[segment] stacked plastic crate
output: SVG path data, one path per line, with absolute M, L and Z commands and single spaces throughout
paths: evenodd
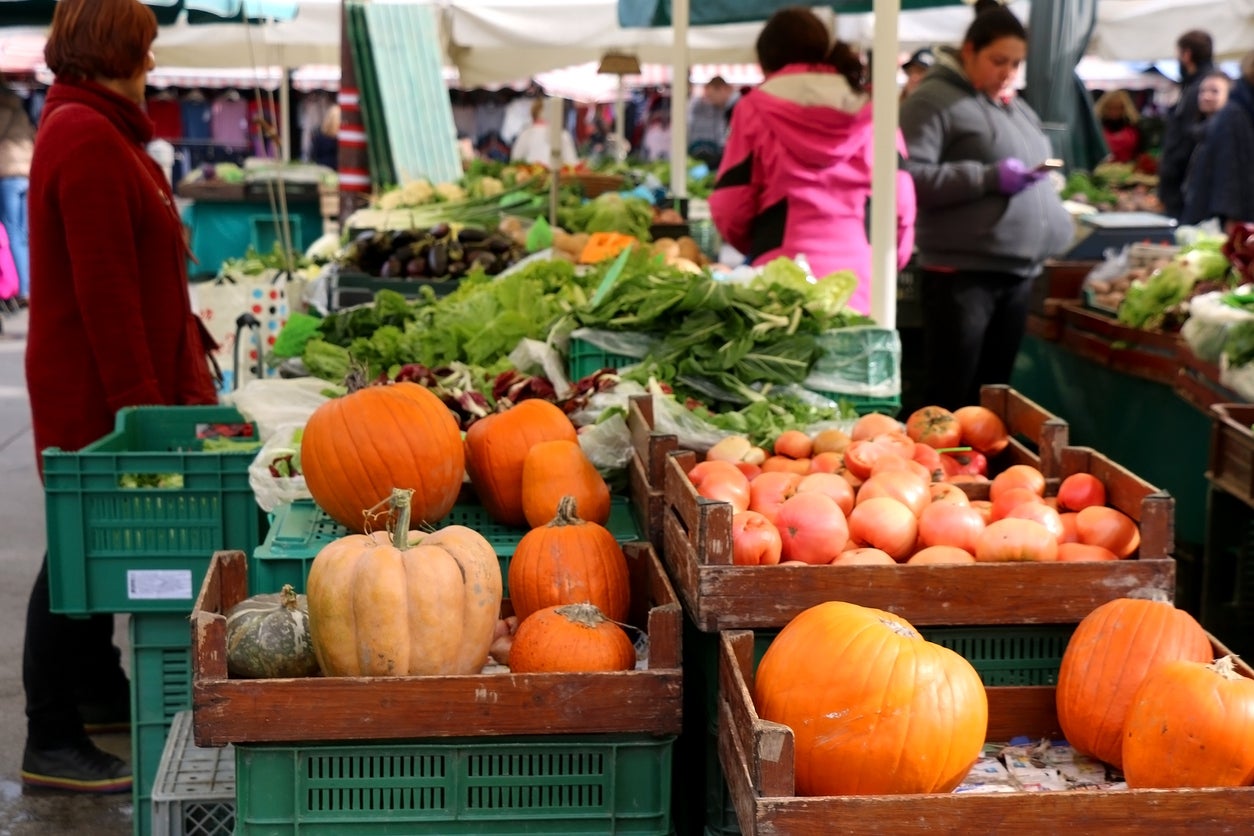
M 1206 540 L 1202 584 L 1201 620 L 1204 626 L 1225 641 L 1233 651 L 1247 659 L 1254 658 L 1254 432 L 1254 403 L 1221 403 L 1211 406 L 1213 420 L 1208 481 Z

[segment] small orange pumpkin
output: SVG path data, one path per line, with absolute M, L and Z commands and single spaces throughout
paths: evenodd
M 465 447 L 465 466 L 477 494 L 489 515 L 494 521 L 504 525 L 523 526 L 526 522 L 522 498 L 523 472 L 526 456 L 533 445 L 544 441 L 565 440 L 577 443 L 576 432 L 568 417 L 555 404 L 539 399 L 527 399 L 504 411 L 475 421 L 466 432 Z
M 544 607 L 585 602 L 594 604 L 610 619 L 621 622 L 627 619 L 630 600 L 628 567 L 621 547 L 613 535 L 603 526 L 580 519 L 574 499 L 568 496 L 559 503 L 557 516 L 547 525 L 531 529 L 520 539 L 508 568 L 508 586 L 515 613 L 521 620 Z
M 608 618 L 595 606 L 585 602 L 543 608 L 533 613 L 520 623 L 509 652 L 509 666 L 512 671 L 518 673 L 622 671 L 634 668 L 636 659 L 634 646 L 622 628 Z
M 1079 623 L 1064 653 L 1057 680 L 1056 707 L 1061 730 L 1074 748 L 1116 766 L 1122 766 L 1124 724 L 1135 693 L 1150 672 L 1165 662 L 1180 660 L 1208 663 L 1212 658 L 1212 647 L 1204 630 L 1191 615 L 1165 600 L 1122 598 L 1102 604 Z
M 568 495 L 574 497 L 582 519 L 605 526 L 609 519 L 611 504 L 610 488 L 577 442 L 566 440 L 539 442 L 531 447 L 524 461 L 522 483 L 522 503 L 527 522 L 532 527 L 545 525 L 555 517 L 562 498 Z

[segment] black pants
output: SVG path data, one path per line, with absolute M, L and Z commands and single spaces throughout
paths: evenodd
M 1010 274 L 979 271 L 942 272 L 925 270 L 920 273 L 925 355 L 923 393 L 924 405 L 938 405 L 951 409 L 979 403 L 979 390 L 982 385 L 1008 383 L 1024 332 L 1033 280 Z
M 51 613 L 50 605 L 47 555 L 32 589 L 28 607 L 24 648 L 23 667 L 29 745 L 35 748 L 55 748 L 79 743 L 87 739 L 77 706 L 80 702 L 109 703 L 126 698 L 129 692 L 128 682 L 120 665 L 120 652 L 113 644 L 114 616 L 94 615 L 83 619 Z

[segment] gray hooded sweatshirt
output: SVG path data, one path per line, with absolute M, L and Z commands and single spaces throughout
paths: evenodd
M 922 267 L 1005 272 L 1028 278 L 1039 273 L 1044 259 L 1062 253 L 1072 240 L 1075 227 L 1048 178 L 1040 181 L 1013 196 L 1002 195 L 998 188 L 997 162 L 1013 156 L 1032 168 L 1050 156 L 1051 148 L 1036 114 L 1018 97 L 1004 105 L 975 90 L 962 70 L 960 56 L 953 48 L 943 47 L 937 51 L 938 61 L 913 94 L 901 102 L 900 125 L 909 153 L 904 165 L 913 177 L 917 196 L 916 242 Z

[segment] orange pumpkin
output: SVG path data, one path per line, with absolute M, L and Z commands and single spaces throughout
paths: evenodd
M 1237 787 L 1254 785 L 1254 681 L 1237 673 L 1230 655 L 1206 665 L 1189 661 L 1166 662 L 1150 673 L 1136 692 L 1126 720 L 1122 746 L 1123 772 L 1131 788 Z
M 522 504 L 527 523 L 532 527 L 544 525 L 553 519 L 563 496 L 572 495 L 583 519 L 603 525 L 607 523 L 610 515 L 611 501 L 609 487 L 577 442 L 566 440 L 539 442 L 531 447 L 524 461 L 522 483 Z
M 924 640 L 907 621 L 891 613 L 844 602 L 827 602 L 801 612 L 779 633 L 762 658 L 755 677 L 755 702 L 761 718 L 790 726 L 794 735 L 796 790 L 799 795 L 851 795 L 949 792 L 962 781 L 984 746 L 988 713 L 985 689 L 973 666 L 955 652 Z
M 302 466 L 307 486 L 314 500 L 328 515 L 354 532 L 364 531 L 395 488 L 412 489 L 412 527 L 434 524 L 448 514 L 456 500 L 465 475 L 463 448 L 457 421 L 444 403 L 424 387 L 410 382 L 358 388 L 322 404 L 309 418 L 301 439 Z
M 508 568 L 508 586 L 515 613 L 520 620 L 545 607 L 585 602 L 594 604 L 610 619 L 621 622 L 627 619 L 630 599 L 628 568 L 621 546 L 606 528 L 578 517 L 575 501 L 570 497 L 564 497 L 559 505 L 557 516 L 545 526 L 531 529 L 520 539 Z
M 492 520 L 505 525 L 524 526 L 526 522 L 522 498 L 523 472 L 526 456 L 533 445 L 544 441 L 565 440 L 578 443 L 575 428 L 560 408 L 545 400 L 529 399 L 515 405 L 504 412 L 491 415 L 472 424 L 465 436 L 465 466 L 478 496 Z
M 636 661 L 635 648 L 623 629 L 608 619 L 594 604 L 581 603 L 548 607 L 534 612 L 520 623 L 512 644 L 509 656 L 509 668 L 516 673 L 621 671 L 633 669 Z
M 1181 660 L 1205 663 L 1212 659 L 1212 647 L 1204 630 L 1191 615 L 1165 600 L 1121 598 L 1099 606 L 1079 623 L 1064 653 L 1058 676 L 1056 695 L 1057 714 L 1063 734 L 1076 749 L 1118 767 L 1122 765 L 1124 724 L 1135 693 L 1149 673 L 1165 662 Z

